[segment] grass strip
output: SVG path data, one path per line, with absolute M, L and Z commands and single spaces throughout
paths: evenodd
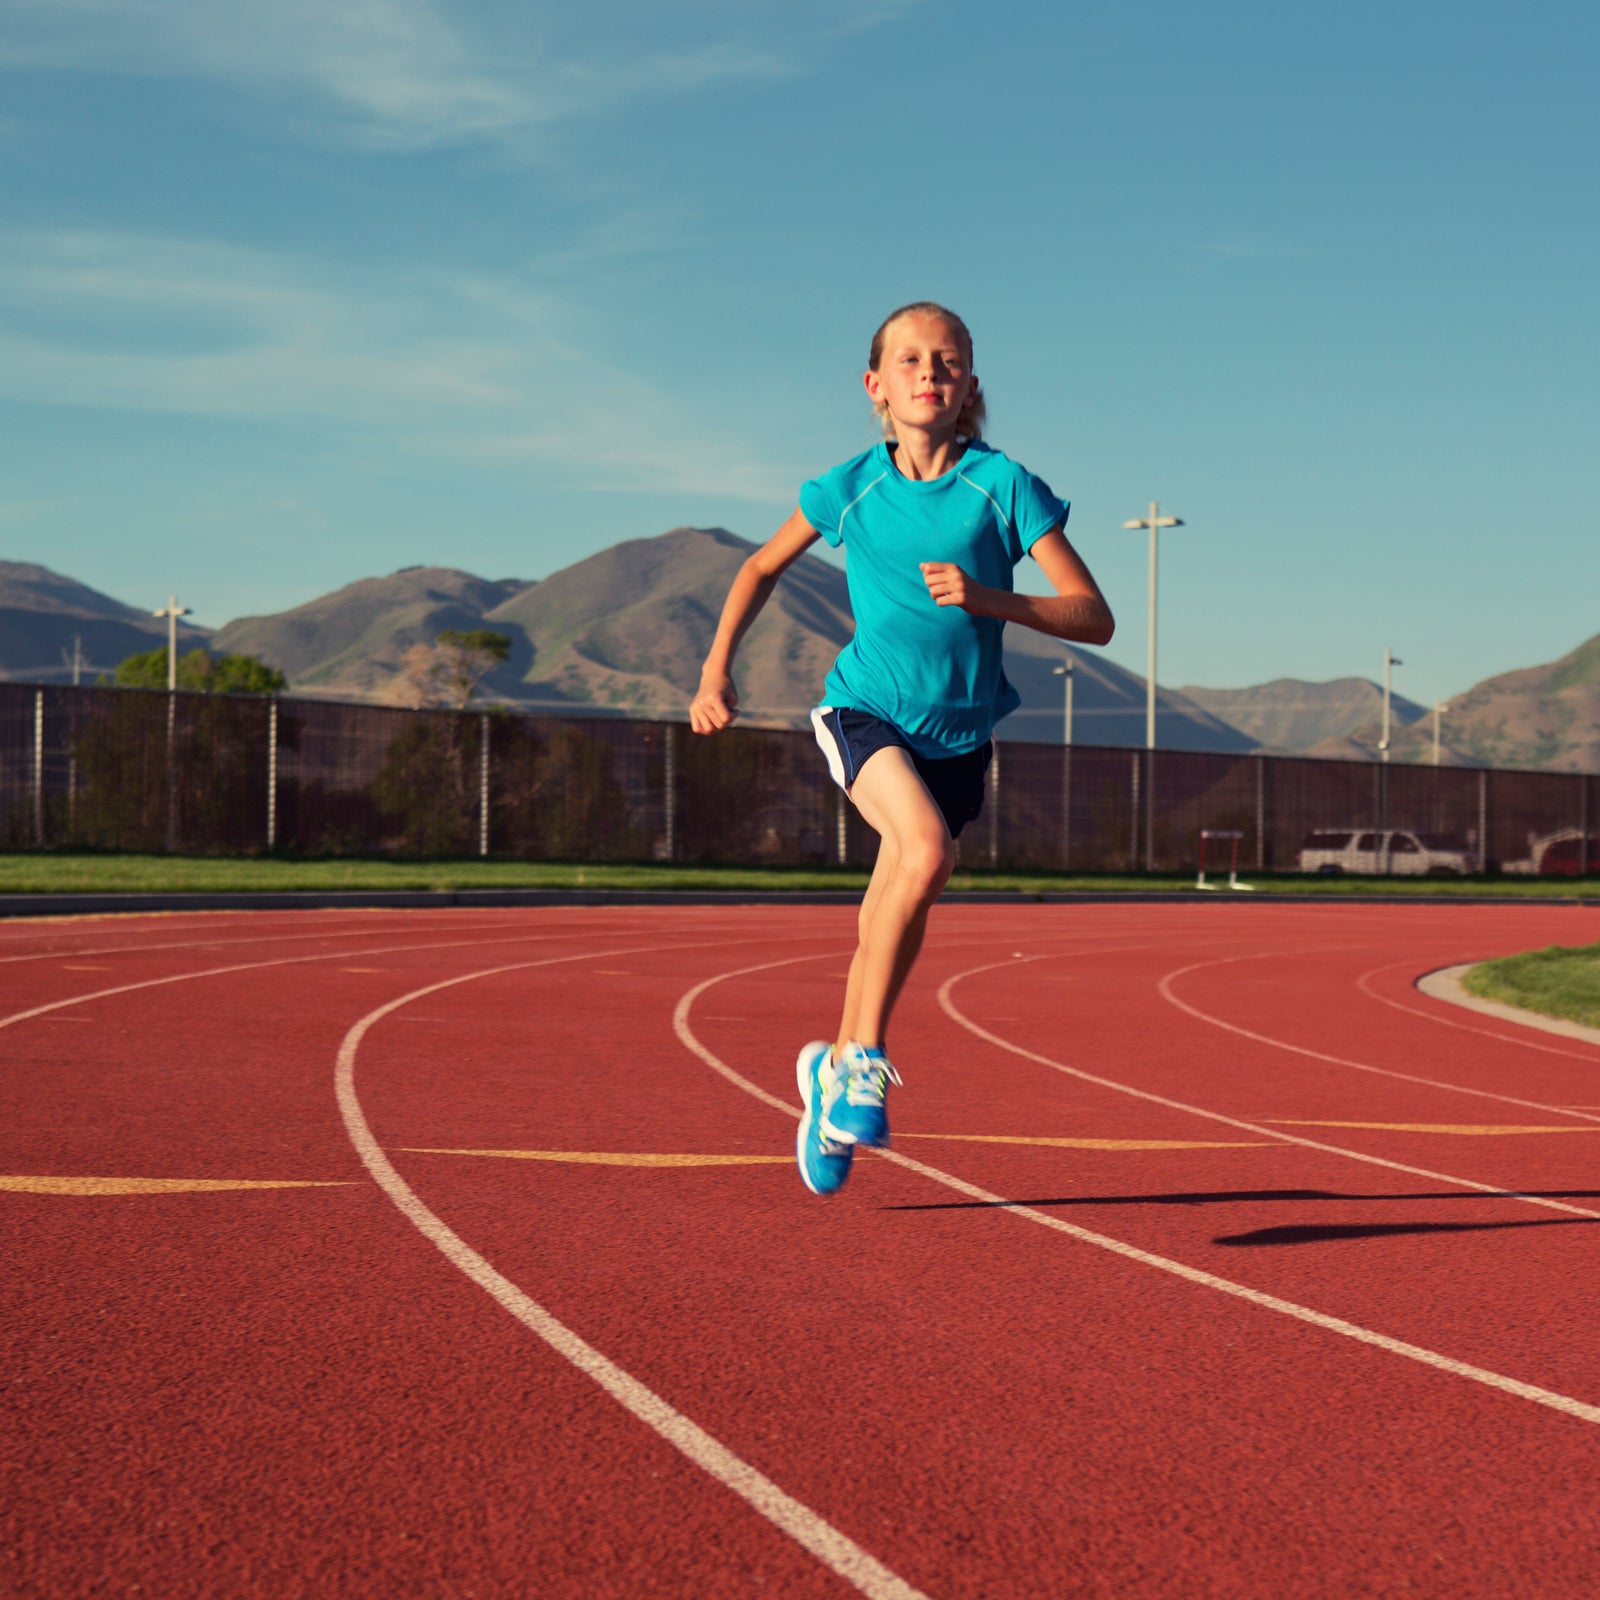
M 1475 996 L 1600 1029 L 1600 944 L 1577 947 L 1556 946 L 1481 963 L 1470 968 L 1462 977 L 1463 986 Z
M 237 857 L 44 852 L 0 855 L 0 894 L 227 892 L 231 893 L 357 890 L 443 892 L 477 889 L 579 889 L 731 891 L 860 891 L 868 880 L 865 870 L 849 868 L 776 868 L 544 862 L 473 858 L 447 859 Z M 1549 878 L 1374 878 L 1263 873 L 1248 877 L 1263 892 L 1308 893 L 1335 897 L 1437 895 L 1534 899 L 1600 895 L 1600 880 Z M 961 869 L 951 878 L 950 891 L 1131 893 L 1196 892 L 1193 874 L 1065 874 L 997 872 Z M 1209 898 L 1231 897 L 1225 888 Z

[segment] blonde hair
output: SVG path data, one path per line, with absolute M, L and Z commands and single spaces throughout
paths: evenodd
M 887 332 L 896 321 L 908 315 L 925 315 L 940 318 L 956 334 L 970 371 L 973 365 L 973 342 L 969 329 L 958 315 L 936 302 L 922 301 L 901 306 L 886 317 L 873 335 L 869 352 L 869 369 L 876 372 L 881 364 Z M 971 439 L 981 439 L 986 417 L 985 396 L 975 381 L 958 418 L 957 431 Z M 886 403 L 879 401 L 874 408 L 885 438 L 892 439 L 897 435 Z

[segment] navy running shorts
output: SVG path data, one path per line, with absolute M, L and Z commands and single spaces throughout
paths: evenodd
M 991 743 L 970 752 L 946 758 L 928 758 L 913 751 L 904 733 L 888 722 L 854 708 L 815 707 L 810 716 L 818 743 L 826 757 L 832 778 L 848 794 L 864 761 L 878 750 L 892 745 L 906 750 L 915 769 L 941 813 L 953 840 L 980 814 L 984 802 L 986 773 L 992 757 Z

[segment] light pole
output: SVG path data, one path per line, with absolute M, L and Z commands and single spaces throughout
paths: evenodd
M 1390 758 L 1392 667 L 1405 664 L 1394 655 L 1391 648 L 1385 646 L 1383 684 L 1381 736 L 1379 746 L 1381 760 L 1386 764 Z
M 1433 764 L 1436 768 L 1440 765 L 1441 753 L 1441 718 L 1443 713 L 1449 709 L 1449 704 L 1445 702 L 1436 702 L 1433 711 Z
M 1156 649 L 1158 532 L 1160 528 L 1184 526 L 1182 519 L 1160 515 L 1158 503 L 1151 501 L 1147 518 L 1124 521 L 1124 529 L 1149 529 L 1149 569 L 1147 670 L 1146 747 L 1154 750 L 1156 742 Z
M 1073 742 L 1074 670 L 1075 664 L 1069 651 L 1065 664 L 1052 669 L 1052 675 L 1064 677 L 1064 745 L 1070 746 Z
M 164 618 L 168 620 L 168 691 L 176 691 L 176 663 L 177 621 L 180 616 L 190 614 L 190 607 L 180 607 L 175 596 L 169 597 L 168 606 L 152 613 L 157 618 Z

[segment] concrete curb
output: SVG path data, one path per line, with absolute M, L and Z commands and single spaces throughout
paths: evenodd
M 1423 975 L 1416 982 L 1417 989 L 1427 996 L 1510 1023 L 1600 1046 L 1600 1029 L 1540 1014 L 1473 995 L 1466 991 L 1460 980 L 1471 964 L 1462 964 Z

